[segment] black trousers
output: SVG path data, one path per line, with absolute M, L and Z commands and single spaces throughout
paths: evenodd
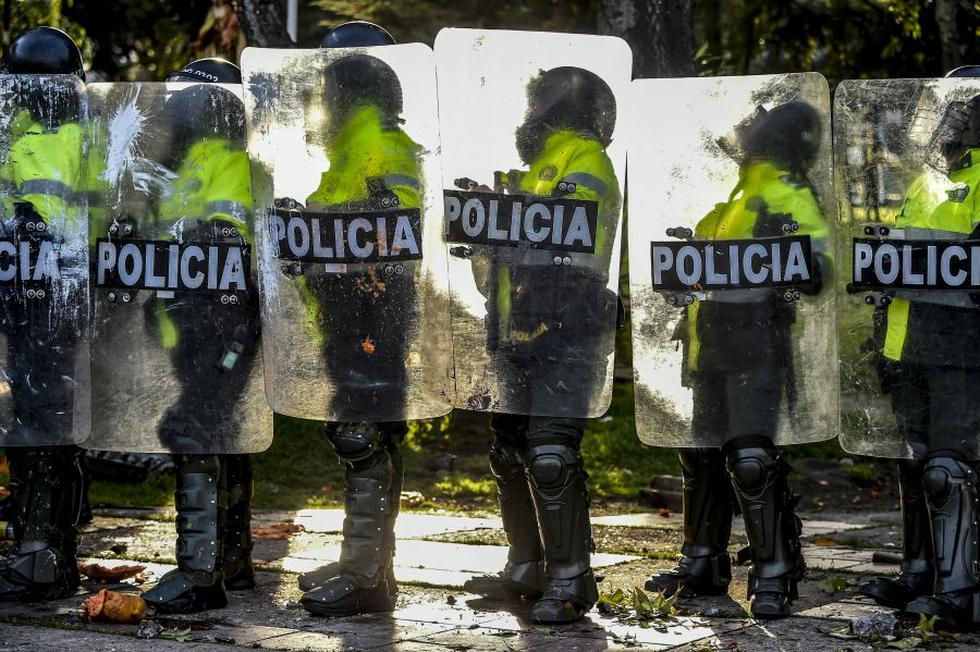
M 406 274 L 385 274 L 383 266 L 375 266 L 363 271 L 338 274 L 311 274 L 306 277 L 311 291 L 317 300 L 325 340 L 323 353 L 330 376 L 336 388 L 332 402 L 331 411 L 352 415 L 348 421 L 375 421 L 379 415 L 392 416 L 403 414 L 408 380 L 405 370 L 409 341 L 404 326 L 418 321 L 414 278 Z

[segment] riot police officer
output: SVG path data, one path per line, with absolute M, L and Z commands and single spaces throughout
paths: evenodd
M 790 469 L 773 443 L 782 404 L 796 401 L 790 329 L 795 320 L 795 307 L 770 288 L 732 290 L 691 304 L 678 330 L 684 343 L 684 383 L 693 388 L 692 436 L 708 445 L 723 441 L 721 448 L 685 448 L 679 454 L 684 482 L 684 539 L 679 567 L 649 580 L 645 588 L 670 593 L 681 587 L 685 595 L 726 594 L 731 577 L 731 561 L 727 550 L 736 500 L 744 517 L 752 562 L 748 590 L 753 616 L 764 618 L 787 617 L 805 571 L 800 542 L 801 523 L 794 511 L 797 499 L 786 482 Z M 786 234 L 788 225 L 798 234 L 811 236 L 815 258 L 813 284 L 802 291 L 816 294 L 831 260 L 826 256 L 828 228 L 806 175 L 817 154 L 822 129 L 818 113 L 808 104 L 795 100 L 760 112 L 737 129 L 740 161 L 739 181 L 728 202 L 721 203 L 696 225 L 695 238 L 705 240 L 774 237 Z
M 910 448 L 913 457 L 898 461 L 903 521 L 903 564 L 896 578 L 877 577 L 865 583 L 859 591 L 885 606 L 904 609 L 906 613 L 936 616 L 948 627 L 964 627 L 976 622 L 980 599 L 977 536 L 977 451 L 968 443 L 975 440 L 980 424 L 978 385 L 980 378 L 980 325 L 974 297 L 943 292 L 935 298 L 922 295 L 896 298 L 875 312 L 877 366 L 883 392 L 890 394 L 899 432 Z M 980 188 L 980 94 L 967 102 L 951 102 L 933 137 L 949 167 L 940 193 L 926 175 L 911 185 L 895 224 L 910 238 L 929 238 L 976 239 L 980 233 L 980 209 L 975 201 Z M 947 77 L 980 77 L 980 66 L 965 66 L 949 72 Z
M 552 255 L 548 250 L 530 254 L 548 257 L 547 265 L 492 264 L 486 296 L 494 349 L 513 351 L 510 369 L 514 386 L 526 387 L 528 414 L 545 395 L 567 392 L 567 404 L 550 407 L 568 413 L 587 405 L 605 356 L 599 334 L 616 306 L 616 295 L 607 289 L 608 269 L 622 197 L 612 164 L 607 152 L 616 118 L 616 99 L 603 79 L 582 68 L 567 66 L 544 71 L 528 84 L 528 111 L 516 134 L 517 151 L 528 169 L 507 174 L 509 191 L 529 196 L 559 196 L 597 202 L 599 215 L 594 264 L 587 267 L 559 267 L 550 264 Z M 539 416 L 493 413 L 490 420 L 494 438 L 489 457 L 491 470 L 497 480 L 500 508 L 509 546 L 508 562 L 500 575 L 470 579 L 464 586 L 469 591 L 494 597 L 526 597 L 535 601 L 530 615 L 541 623 L 565 623 L 580 620 L 599 598 L 589 556 L 594 549 L 591 534 L 587 477 L 579 451 L 587 420 L 571 416 Z M 570 307 L 568 296 L 586 297 Z M 529 359 L 547 361 L 537 366 L 525 362 Z
M 78 521 L 83 483 L 78 446 L 45 444 L 70 441 L 75 374 L 70 363 L 88 322 L 71 323 L 51 317 L 43 301 L 38 306 L 17 297 L 21 288 L 4 288 L 0 324 L 7 341 L 14 419 L 10 437 L 4 441 L 14 484 L 14 545 L 0 571 L 0 601 L 26 601 L 52 599 L 72 594 L 80 584 L 76 558 Z M 86 215 L 72 206 L 83 185 L 83 136 L 77 95 L 54 105 L 45 98 L 24 98 L 24 108 L 11 125 L 13 139 L 2 175 L 15 204 L 6 206 L 5 229 L 44 225 L 47 232 L 64 232 L 63 220 L 85 222 Z M 83 63 L 78 47 L 66 33 L 51 27 L 37 27 L 26 32 L 15 40 L 2 62 L 6 73 L 25 76 L 67 74 L 84 81 Z
M 217 303 L 214 297 L 185 291 L 173 298 L 147 302 L 147 318 L 162 347 L 169 352 L 180 386 L 180 394 L 161 421 L 159 436 L 162 444 L 174 452 L 177 469 L 177 566 L 143 597 L 160 612 L 187 613 L 226 606 L 226 591 L 248 590 L 255 587 L 251 529 L 252 466 L 247 454 L 207 454 L 214 433 L 241 400 L 257 350 L 260 329 L 257 292 L 251 291 L 241 301 Z M 157 219 L 168 223 L 188 241 L 243 245 L 251 243 L 251 199 L 249 163 L 244 144 L 244 108 L 239 106 L 238 133 L 216 134 L 197 128 L 192 119 L 227 103 L 219 101 L 224 89 L 200 84 L 174 92 L 164 113 L 179 124 L 170 147 L 175 152 L 173 190 L 157 206 Z M 195 60 L 169 76 L 167 82 L 242 83 L 238 66 L 218 58 Z M 223 123 L 236 125 L 234 115 Z
M 323 334 L 322 346 L 329 373 L 338 390 L 333 397 L 332 412 L 356 415 L 362 420 L 326 423 L 326 435 L 346 470 L 344 537 L 339 561 L 300 576 L 303 606 L 311 613 L 332 616 L 392 610 L 397 592 L 393 570 L 394 530 L 403 479 L 403 461 L 398 447 L 408 430 L 406 421 L 378 422 L 371 419 L 380 405 L 389 406 L 404 403 L 406 337 L 397 328 L 415 309 L 412 276 L 382 275 L 381 265 L 353 264 L 336 274 L 310 270 L 299 280 L 300 289 Z M 326 211 L 379 210 L 385 207 L 421 208 L 419 146 L 399 127 L 403 93 L 395 72 L 384 62 L 367 54 L 353 53 L 330 61 L 325 71 L 326 95 L 333 124 L 324 139 L 331 169 L 323 173 L 319 186 L 307 199 L 307 208 Z M 392 45 L 396 41 L 380 26 L 356 20 L 334 28 L 322 39 L 321 48 L 344 48 Z

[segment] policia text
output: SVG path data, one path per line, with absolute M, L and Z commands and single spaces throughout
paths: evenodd
M 516 246 L 570 252 L 595 253 L 598 202 L 563 198 L 529 198 L 523 195 L 515 195 L 445 190 L 446 240 L 453 243 Z
M 791 236 L 787 237 L 742 240 L 669 242 L 651 242 L 651 251 L 654 288 L 658 290 L 718 290 L 743 288 L 791 286 L 804 284 L 812 280 L 812 254 L 809 236 Z

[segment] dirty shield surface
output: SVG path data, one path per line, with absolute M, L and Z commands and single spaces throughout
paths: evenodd
M 443 236 L 435 66 L 431 49 L 421 43 L 359 49 L 284 50 L 249 48 L 242 54 L 249 139 L 257 217 L 257 249 L 261 282 L 268 394 L 275 411 L 297 417 L 334 421 L 388 421 L 437 417 L 450 411 L 452 390 L 447 267 Z
M 826 81 L 817 73 L 801 74 L 703 79 L 637 80 L 631 84 L 627 136 L 631 144 L 629 214 L 630 294 L 637 432 L 645 444 L 675 447 L 717 447 L 739 437 L 762 436 L 784 445 L 834 438 L 837 424 L 837 372 L 832 237 L 835 214 L 832 191 L 829 93 Z
M 493 30 L 443 29 L 436 38 L 443 148 L 443 182 L 452 297 L 457 407 L 474 410 L 547 416 L 594 417 L 604 413 L 611 399 L 626 142 L 621 116 L 633 64 L 626 42 L 613 37 Z
M 842 207 L 837 245 L 840 268 L 841 445 L 851 453 L 896 458 L 923 457 L 936 450 L 948 450 L 976 460 L 980 438 L 980 239 L 977 204 L 980 182 L 980 83 L 972 79 L 909 79 L 842 82 L 836 93 L 834 146 L 838 204 Z
M 88 302 L 87 192 L 85 174 L 86 93 L 83 83 L 72 75 L 0 75 L 0 446 L 39 446 L 83 443 L 89 435 Z
M 92 121 L 89 175 L 97 201 L 90 208 L 90 231 L 94 281 L 92 363 L 92 448 L 125 451 L 186 453 L 253 453 L 267 449 L 272 437 L 272 415 L 264 395 L 257 285 L 254 261 L 254 232 L 241 90 L 238 86 L 188 83 L 114 83 L 89 85 Z

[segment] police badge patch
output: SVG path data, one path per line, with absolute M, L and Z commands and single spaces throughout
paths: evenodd
M 961 182 L 954 185 L 953 187 L 946 191 L 947 196 L 950 202 L 962 203 L 968 196 L 970 189 L 967 184 Z

